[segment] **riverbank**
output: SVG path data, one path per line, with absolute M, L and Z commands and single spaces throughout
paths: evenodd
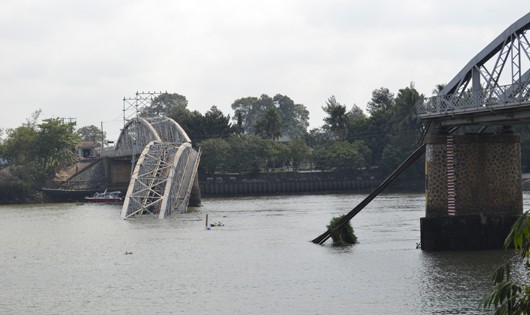
M 245 174 L 216 174 L 212 176 L 201 175 L 199 183 L 202 197 L 231 197 L 283 195 L 341 194 L 354 193 L 367 193 L 374 189 L 384 178 L 366 173 L 353 175 L 347 172 L 284 172 L 278 173 L 253 175 Z M 0 204 L 16 204 L 58 202 L 70 202 L 81 201 L 86 196 L 91 195 L 96 191 L 66 190 L 59 190 L 48 189 L 44 190 L 33 190 L 23 199 L 14 199 L 10 201 L 2 200 Z M 395 182 L 387 188 L 384 192 L 401 193 L 424 193 L 424 179 L 406 180 L 398 178 Z M 530 191 L 530 172 L 522 175 L 522 191 Z M 113 188 L 112 190 L 119 190 L 125 196 L 127 186 Z

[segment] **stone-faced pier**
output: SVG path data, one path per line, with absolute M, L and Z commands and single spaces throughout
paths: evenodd
M 502 248 L 503 243 L 513 223 L 522 212 L 521 172 L 520 145 L 519 136 L 511 133 L 501 134 L 469 134 L 453 136 L 447 135 L 431 135 L 426 138 L 426 210 L 425 217 L 421 219 L 421 248 L 425 250 L 449 250 Z
M 521 150 L 519 136 L 511 132 L 511 126 L 530 123 L 530 77 L 528 48 L 530 43 L 526 34 L 530 27 L 530 13 L 527 13 L 504 31 L 467 63 L 457 75 L 445 85 L 435 96 L 424 99 L 416 105 L 418 116 L 433 133 L 426 137 L 426 215 L 421 220 L 421 247 L 426 250 L 449 250 L 502 248 L 504 240 L 516 219 L 523 211 L 521 184 Z M 453 135 L 450 131 L 458 130 L 459 134 Z M 484 133 L 496 129 L 495 134 Z

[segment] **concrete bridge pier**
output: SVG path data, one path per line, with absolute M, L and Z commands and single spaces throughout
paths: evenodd
M 199 183 L 198 176 L 195 176 L 195 178 L 192 187 L 189 202 L 189 206 L 193 207 L 197 207 L 201 206 L 201 193 Z
M 521 181 L 520 136 L 509 132 L 497 134 L 470 134 L 454 136 L 448 135 L 431 135 L 426 138 L 426 216 L 420 219 L 421 239 L 421 248 L 428 251 L 451 250 L 500 249 L 513 223 L 523 211 Z

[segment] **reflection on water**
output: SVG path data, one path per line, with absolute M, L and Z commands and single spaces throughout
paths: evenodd
M 249 314 L 480 314 L 478 302 L 490 288 L 489 277 L 493 270 L 514 253 L 503 251 L 428 253 L 415 249 L 419 239 L 419 218 L 423 215 L 425 200 L 422 194 L 392 194 L 378 197 L 351 222 L 360 244 L 342 248 L 312 244 L 310 240 L 322 233 L 332 217 L 347 212 L 363 199 L 364 195 L 282 196 L 230 199 L 208 199 L 203 201 L 204 206 L 192 212 L 165 220 L 145 217 L 124 221 L 119 218 L 120 209 L 115 206 L 72 204 L 0 207 L 0 284 L 0 314 L 36 313 L 43 314 L 72 313 L 116 313 Z M 206 230 L 204 220 L 207 213 L 211 222 L 222 222 L 224 226 Z
M 465 314 L 486 313 L 476 307 L 480 301 L 491 288 L 492 282 L 489 277 L 494 273 L 495 269 L 513 257 L 513 251 L 479 251 L 475 252 L 457 252 L 423 253 L 421 259 L 421 273 L 425 280 L 422 284 L 421 291 L 422 304 L 428 309 L 437 310 L 437 313 L 450 314 Z M 481 295 L 477 295 L 477 292 L 485 292 Z

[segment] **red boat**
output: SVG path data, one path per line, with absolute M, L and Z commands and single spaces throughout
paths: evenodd
M 106 190 L 102 193 L 100 193 L 96 192 L 93 196 L 89 196 L 85 197 L 85 201 L 87 202 L 100 203 L 122 203 L 123 201 L 123 197 L 121 197 L 121 192 L 119 191 L 107 192 Z

